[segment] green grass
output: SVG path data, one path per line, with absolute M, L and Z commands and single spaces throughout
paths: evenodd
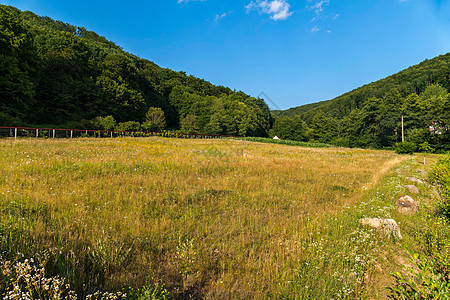
M 235 139 L 245 141 L 264 143 L 270 143 L 284 145 L 303 147 L 316 148 L 330 148 L 337 147 L 332 145 L 323 143 L 315 142 L 306 142 L 287 140 L 276 140 L 271 138 L 253 137 L 244 137 L 240 138 L 232 138 Z

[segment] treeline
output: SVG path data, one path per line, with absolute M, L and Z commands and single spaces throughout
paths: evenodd
M 325 112 L 319 109 L 307 123 L 301 116 L 283 117 L 278 117 L 275 122 L 271 133 L 282 138 L 303 141 L 317 141 L 323 143 L 330 143 L 338 146 L 351 147 L 367 147 L 376 148 L 391 147 L 402 141 L 402 115 L 404 122 L 404 134 L 405 140 L 413 150 L 421 150 L 420 146 L 426 143 L 435 151 L 450 151 L 450 94 L 445 88 L 438 84 L 431 84 L 420 94 L 412 93 L 405 97 L 398 89 L 394 88 L 389 91 L 382 97 L 369 97 L 361 107 L 351 110 L 349 114 L 341 118 L 327 116 Z
M 267 136 L 269 130 L 273 121 L 268 107 L 262 99 L 257 99 L 222 86 L 216 86 L 206 81 L 178 72 L 162 68 L 149 61 L 124 52 L 120 47 L 91 31 L 27 12 L 23 12 L 13 7 L 0 5 L 0 125 L 48 125 L 83 129 L 94 124 L 99 124 L 98 117 L 105 118 L 109 116 L 122 127 L 132 128 L 139 124 L 145 128 L 149 126 L 147 113 L 152 108 L 159 108 L 164 114 L 164 128 L 175 130 L 183 128 L 203 133 L 248 136 Z

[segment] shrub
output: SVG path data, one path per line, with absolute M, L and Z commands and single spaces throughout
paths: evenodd
M 99 116 L 94 119 L 92 123 L 95 128 L 95 129 L 106 130 L 113 130 L 116 125 L 116 122 L 112 116 L 101 117 Z
M 402 143 L 396 143 L 394 147 L 394 148 L 398 154 L 413 154 L 416 149 L 417 149 L 417 145 L 415 143 L 409 142 L 404 142 Z
M 439 261 L 443 261 L 441 255 L 438 253 L 436 259 L 429 259 L 416 253 L 411 255 L 411 261 L 415 267 L 410 268 L 410 272 L 413 278 L 408 278 L 399 272 L 392 274 L 396 280 L 396 286 L 390 288 L 392 293 L 391 297 L 395 299 L 450 299 L 450 283 L 445 275 L 441 271 L 439 267 Z
M 155 283 L 147 283 L 147 285 L 139 289 L 135 289 L 129 288 L 129 289 L 126 294 L 127 294 L 127 299 L 140 300 L 163 300 L 168 299 L 169 295 L 168 291 L 165 289 L 164 284 L 160 283 L 161 282 L 157 282 Z
M 438 163 L 432 167 L 430 171 L 428 176 L 430 181 L 435 184 L 444 184 L 450 180 L 450 156 L 439 159 Z
M 443 201 L 439 202 L 437 206 L 438 206 L 438 212 L 445 217 L 450 218 L 450 156 L 446 156 L 448 157 L 441 158 L 436 165 L 434 165 L 430 171 L 428 176 L 430 182 L 439 186 L 441 193 L 443 197 Z
M 127 121 L 129 122 L 125 122 L 119 123 L 116 125 L 115 130 L 120 131 L 139 131 L 141 126 L 139 122 L 133 121 Z
M 331 140 L 331 144 L 340 147 L 350 147 L 350 139 L 347 137 L 335 137 L 335 138 Z

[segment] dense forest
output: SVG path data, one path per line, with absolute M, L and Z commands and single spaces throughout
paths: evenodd
M 200 132 L 204 133 L 249 136 L 266 136 L 273 121 L 268 107 L 262 99 L 257 99 L 222 86 L 216 86 L 204 80 L 168 69 L 162 68 L 151 62 L 125 52 L 120 47 L 91 31 L 45 17 L 41 17 L 27 11 L 23 12 L 13 7 L 0 5 L 0 125 L 50 125 L 59 127 L 101 129 L 118 127 L 122 130 L 159 130 L 168 129 Z M 163 117 L 163 122 L 153 123 Z
M 271 111 L 276 119 L 271 133 L 287 139 L 318 141 L 342 146 L 379 148 L 390 147 L 402 141 L 402 116 L 404 120 L 404 134 L 406 142 L 412 144 L 412 149 L 421 150 L 420 145 L 427 143 L 433 150 L 444 151 L 450 151 L 450 53 L 426 61 L 386 78 L 351 91 L 332 100 L 315 103 L 282 111 Z

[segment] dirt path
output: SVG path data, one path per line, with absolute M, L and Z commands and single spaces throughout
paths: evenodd
M 370 180 L 370 181 L 366 186 L 368 190 L 372 188 L 382 180 L 392 168 L 409 159 L 410 159 L 410 156 L 399 156 L 389 161 L 388 161 L 382 165 L 382 168 L 378 171 L 380 172 L 375 173 Z

